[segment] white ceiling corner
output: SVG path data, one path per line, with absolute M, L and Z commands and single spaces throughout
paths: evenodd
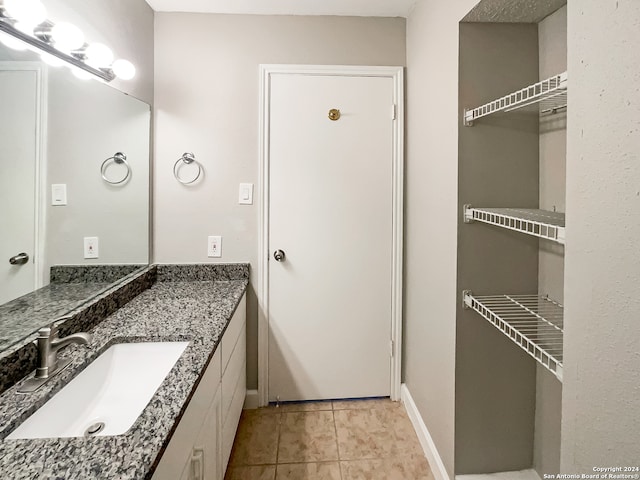
M 407 17 L 410 11 L 417 0 L 145 0 L 156 12 L 177 12 L 233 14 L 280 15 L 327 15 L 381 17 Z

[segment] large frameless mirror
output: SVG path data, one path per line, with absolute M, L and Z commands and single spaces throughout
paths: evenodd
M 93 79 L 79 79 L 65 66 L 53 67 L 43 62 L 39 54 L 30 50 L 17 51 L 0 44 L 0 259 L 0 352 L 12 346 L 42 326 L 78 307 L 149 261 L 149 176 L 150 108 L 147 104 Z

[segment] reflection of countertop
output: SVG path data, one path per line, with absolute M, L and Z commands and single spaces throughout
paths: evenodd
M 190 340 L 190 344 L 130 430 L 125 435 L 104 437 L 0 441 L 0 478 L 77 479 L 140 479 L 149 478 L 158 458 L 181 414 L 185 404 L 192 394 L 248 284 L 248 265 L 229 265 L 229 270 L 223 272 L 221 266 L 207 267 L 206 274 L 192 274 L 198 267 L 177 267 L 177 271 L 169 272 L 172 267 L 158 267 L 158 282 L 107 318 L 93 329 L 94 339 L 89 348 L 72 346 L 63 355 L 72 358 L 72 365 L 35 394 L 21 395 L 15 393 L 19 384 L 6 391 L 0 398 L 0 438 L 5 436 L 63 386 L 109 345 L 118 342 L 149 340 Z M 208 276 L 216 281 L 201 281 Z
M 103 291 L 111 283 L 95 282 L 93 283 L 52 283 L 35 291 L 0 306 L 0 350 L 4 350 L 48 323 L 85 303 L 89 299 Z
M 131 264 L 125 265 L 55 265 L 51 267 L 49 276 L 50 284 L 6 303 L 0 305 L 0 353 L 25 340 L 42 327 L 90 302 L 96 296 L 143 269 L 146 265 Z

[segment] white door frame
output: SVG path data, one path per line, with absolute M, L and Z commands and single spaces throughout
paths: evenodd
M 403 232 L 404 149 L 404 67 L 284 65 L 260 65 L 260 118 L 259 131 L 260 153 L 259 187 L 261 194 L 261 210 L 259 230 L 258 292 L 258 402 L 260 407 L 268 404 L 268 377 L 269 307 L 268 303 L 269 285 L 269 178 L 270 87 L 272 75 L 308 75 L 378 77 L 392 78 L 394 86 L 393 99 L 394 106 L 390 113 L 395 120 L 393 127 L 393 151 L 392 155 L 393 191 L 392 223 L 393 227 L 392 252 L 391 346 L 391 400 L 400 400 L 402 345 Z
M 35 206 L 34 243 L 35 249 L 32 255 L 32 260 L 35 266 L 34 291 L 48 283 L 48 278 L 45 274 L 45 264 L 44 260 L 46 231 L 47 192 L 45 179 L 47 171 L 46 167 L 47 109 L 48 96 L 47 79 L 47 71 L 40 62 L 28 61 L 0 61 L 0 69 L 6 71 L 33 71 L 36 75 L 36 129 L 35 136 L 36 140 L 35 159 Z

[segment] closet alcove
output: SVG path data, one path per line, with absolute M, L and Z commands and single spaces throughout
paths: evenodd
M 503 0 L 483 0 L 460 23 L 459 77 L 458 264 L 457 279 L 458 294 L 456 356 L 455 473 L 461 475 L 530 470 L 530 478 L 560 471 L 560 430 L 561 426 L 565 208 L 566 108 L 571 78 L 566 69 L 566 1 L 522 2 Z

